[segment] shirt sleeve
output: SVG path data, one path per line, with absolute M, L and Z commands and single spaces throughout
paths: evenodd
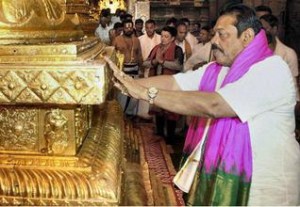
M 282 60 L 274 56 L 261 63 L 255 65 L 241 78 L 237 81 L 229 84 L 217 91 L 235 112 L 242 122 L 245 122 L 258 115 L 264 112 L 272 110 L 285 104 L 291 104 L 295 102 L 295 89 L 293 85 L 293 79 L 286 64 Z
M 209 64 L 207 64 L 194 71 L 190 71 L 183 73 L 178 73 L 174 75 L 175 80 L 180 88 L 184 91 L 194 91 L 199 90 L 199 85 L 202 77 L 208 65 Z

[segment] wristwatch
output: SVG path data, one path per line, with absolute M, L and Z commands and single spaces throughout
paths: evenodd
M 149 100 L 148 98 L 149 104 L 153 104 L 154 103 L 154 99 L 155 99 L 158 93 L 158 89 L 154 87 L 150 87 L 149 89 L 148 87 L 148 96 Z

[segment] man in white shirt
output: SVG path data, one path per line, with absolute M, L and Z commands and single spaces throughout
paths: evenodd
M 114 76 L 120 81 L 114 84 L 126 94 L 138 99 L 147 100 L 152 104 L 172 112 L 195 117 L 188 131 L 184 151 L 185 163 L 173 181 L 181 189 L 187 193 L 186 205 L 222 205 L 226 206 L 249 205 L 261 206 L 266 205 L 300 205 L 300 152 L 299 145 L 296 141 L 294 131 L 295 127 L 294 108 L 296 102 L 294 85 L 291 73 L 286 63 L 279 56 L 274 56 L 269 48 L 265 33 L 253 10 L 243 4 L 229 6 L 221 15 L 214 28 L 215 35 L 211 40 L 216 61 L 189 73 L 181 73 L 171 76 L 159 76 L 151 78 L 135 80 L 123 73 L 105 56 L 105 59 L 114 71 Z
M 141 45 L 143 60 L 144 61 L 147 59 L 151 51 L 154 47 L 155 46 L 161 42 L 161 36 L 155 32 L 156 27 L 156 23 L 154 20 L 150 19 L 145 22 L 145 26 L 146 34 L 143 35 L 139 37 L 139 38 Z
M 201 42 L 197 44 L 194 48 L 192 52 L 192 56 L 184 63 L 184 71 L 194 70 L 198 68 L 211 61 L 212 58 L 210 57 L 212 56 L 211 52 L 210 33 L 210 29 L 212 29 L 208 26 L 205 26 L 201 28 L 199 37 Z
M 277 35 L 278 33 L 278 29 L 279 23 L 278 18 L 271 14 L 267 14 L 260 17 L 260 21 L 261 21 L 263 26 L 267 33 L 271 36 L 272 40 L 269 45 L 270 45 L 270 47 L 274 52 L 274 54 L 280 56 L 288 65 L 294 78 L 294 82 L 297 90 L 297 99 L 299 102 L 299 94 L 298 89 L 299 87 L 297 81 L 299 73 L 298 68 L 298 60 L 296 52 L 291 48 L 282 43 L 279 39 Z
M 177 30 L 177 35 L 175 41 L 176 45 L 180 46 L 184 54 L 184 63 L 192 54 L 192 49 L 191 45 L 186 39 L 187 33 L 188 35 L 188 30 L 186 25 L 183 21 L 179 21 L 177 24 L 176 28 Z
M 101 39 L 102 42 L 108 45 L 110 45 L 111 44 L 109 32 L 113 27 L 114 26 L 111 21 L 111 17 L 110 10 L 108 9 L 103 9 L 101 12 L 99 22 L 99 26 L 96 28 L 95 32 L 95 36 Z
M 195 45 L 199 44 L 198 43 L 198 39 L 195 36 L 191 34 L 190 29 L 190 20 L 187 18 L 181 18 L 180 21 L 184 22 L 186 24 L 187 28 L 187 33 L 185 38 L 189 43 L 193 51 Z

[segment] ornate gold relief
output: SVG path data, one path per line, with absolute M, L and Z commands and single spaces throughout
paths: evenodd
M 0 44 L 5 44 L 20 43 L 27 44 L 41 42 L 51 42 L 62 41 L 79 40 L 83 38 L 83 33 L 79 26 L 79 20 L 77 15 L 70 15 L 66 14 L 66 4 L 65 0 L 0 0 L 0 29 L 1 35 L 0 40 Z
M 82 145 L 90 127 L 91 117 L 90 115 L 91 107 L 86 106 L 71 106 L 60 108 L 54 108 L 33 106 L 29 107 L 21 106 L 0 106 L 0 154 L 5 153 L 12 154 L 17 153 L 41 155 L 57 155 L 72 156 L 76 154 L 78 150 Z
M 0 190 L 1 188 L 0 201 L 0 205 L 99 205 L 119 205 L 120 203 L 122 177 L 121 164 L 123 160 L 123 139 L 122 132 L 123 122 L 122 111 L 116 102 L 109 102 L 103 109 L 94 114 L 96 122 L 89 132 L 78 154 L 73 156 L 58 156 L 14 155 L 8 155 L 0 153 Z M 46 117 L 47 123 L 55 123 L 62 132 L 62 126 L 66 126 L 67 116 L 63 118 L 65 112 L 58 110 L 50 110 Z
M 44 135 L 46 147 L 42 150 L 50 154 L 56 153 L 54 154 L 62 154 L 69 144 L 69 139 L 70 135 L 68 127 L 68 120 L 63 114 L 61 110 L 57 109 L 53 109 L 49 112 L 47 112 L 45 116 Z
M 39 68 L 20 66 L 16 70 L 14 66 L 0 66 L 0 103 L 41 103 L 64 104 L 100 104 L 104 101 L 109 89 L 106 77 L 108 76 L 106 69 L 100 65 L 87 65 L 83 66 L 62 66 L 61 68 L 48 66 L 44 66 Z M 31 76 L 27 74 L 31 72 Z
M 64 10 L 62 6 L 63 6 L 59 1 L 47 0 L 37 0 L 33 1 L 21 0 L 3 0 L 1 1 L 2 5 L 1 6 L 3 14 L 2 21 L 6 22 L 20 25 L 24 24 L 28 21 L 29 21 L 33 14 L 36 14 L 38 17 L 48 19 L 49 23 L 56 22 L 61 22 L 61 19 L 65 18 L 64 17 Z
M 82 144 L 87 134 L 89 127 L 90 129 L 89 116 L 91 109 L 92 111 L 91 107 L 85 106 L 80 106 L 82 107 L 77 107 L 75 110 L 75 118 L 74 122 L 75 128 L 75 137 L 76 149 L 78 149 Z
M 0 109 L 0 152 L 4 150 L 15 151 L 23 151 L 32 152 L 37 151 L 38 147 L 38 110 L 34 109 L 31 110 L 26 108 L 19 108 L 11 107 L 13 108 L 8 108 L 1 106 Z

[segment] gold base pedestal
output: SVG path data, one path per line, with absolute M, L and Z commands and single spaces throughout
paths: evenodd
M 122 175 L 121 165 L 123 158 L 123 123 L 122 112 L 119 106 L 116 102 L 107 102 L 102 108 L 93 114 L 94 121 L 81 147 L 76 155 L 72 156 L 61 156 L 18 154 L 0 154 L 0 204 L 3 205 L 118 205 L 121 199 L 120 198 Z

